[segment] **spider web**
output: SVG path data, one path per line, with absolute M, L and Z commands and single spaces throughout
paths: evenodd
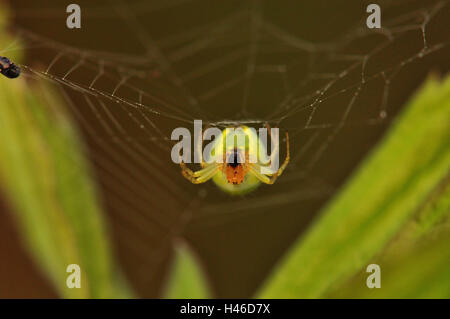
M 249 297 L 287 247 L 308 225 L 323 204 L 333 195 L 394 119 L 405 101 L 431 71 L 446 73 L 449 67 L 449 32 L 450 6 L 448 1 L 379 1 L 382 11 L 382 30 L 368 29 L 365 25 L 367 1 L 214 1 L 198 0 L 130 1 L 77 1 L 82 9 L 82 30 L 68 30 L 65 26 L 65 6 L 56 1 L 20 1 L 12 3 L 16 17 L 14 32 L 28 53 L 22 76 L 50 80 L 61 93 L 82 133 L 112 228 L 113 238 L 119 258 L 129 279 L 142 296 L 158 296 L 169 263 L 174 242 L 181 238 L 189 242 L 204 263 L 217 297 Z M 181 176 L 179 167 L 170 161 L 170 134 L 174 128 L 182 126 L 193 130 L 194 119 L 201 119 L 203 123 L 222 128 L 238 123 L 260 127 L 266 123 L 289 131 L 291 143 L 291 161 L 282 177 L 272 186 L 263 186 L 245 197 L 229 197 L 212 184 L 192 185 Z M 11 44 L 2 54 L 15 48 Z

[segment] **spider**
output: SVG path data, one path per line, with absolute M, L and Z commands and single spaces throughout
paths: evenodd
M 16 78 L 20 75 L 21 71 L 20 67 L 11 62 L 9 58 L 0 56 L 0 73 L 9 78 Z
M 245 126 L 240 126 L 241 130 L 245 136 L 246 141 L 244 145 L 239 145 L 239 139 L 233 143 L 225 143 L 227 135 L 227 129 L 224 129 L 219 137 L 215 141 L 214 147 L 210 155 L 213 156 L 216 149 L 219 150 L 217 156 L 222 157 L 222 163 L 214 162 L 208 164 L 208 158 L 201 162 L 202 169 L 193 172 L 183 161 L 180 161 L 183 176 L 194 184 L 204 183 L 213 178 L 214 183 L 225 191 L 232 194 L 243 194 L 253 190 L 262 183 L 269 184 L 273 184 L 282 173 L 288 164 L 290 159 L 289 144 L 289 136 L 286 131 L 286 157 L 283 163 L 275 173 L 262 173 L 261 169 L 270 165 L 272 160 L 272 156 L 279 154 L 278 142 L 266 164 L 263 164 L 258 154 L 256 163 L 252 163 L 249 159 L 251 152 L 261 148 L 265 151 L 265 147 L 254 131 Z M 197 145 L 197 152 L 201 152 L 202 143 L 200 141 Z M 266 124 L 270 137 L 272 138 L 270 127 Z

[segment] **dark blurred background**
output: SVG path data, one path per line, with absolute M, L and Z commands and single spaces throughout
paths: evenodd
M 448 1 L 381 1 L 383 33 L 365 28 L 366 8 L 371 1 L 238 1 L 175 0 L 165 1 L 76 1 L 82 7 L 82 29 L 67 30 L 65 7 L 74 1 L 10 1 L 14 14 L 13 32 L 24 40 L 27 59 L 24 64 L 40 72 L 48 71 L 59 83 L 84 140 L 102 196 L 116 255 L 135 291 L 142 297 L 160 297 L 172 255 L 174 239 L 184 238 L 200 258 L 217 297 L 250 297 L 293 241 L 305 231 L 321 208 L 339 188 L 383 134 L 407 100 L 430 73 L 446 74 L 450 65 L 449 35 L 450 7 Z M 283 176 L 272 186 L 262 186 L 254 192 L 242 197 L 232 197 L 220 191 L 212 182 L 202 185 L 192 185 L 181 176 L 179 167 L 170 161 L 170 141 L 165 139 L 175 127 L 183 126 L 193 130 L 193 118 L 221 127 L 224 120 L 254 122 L 257 128 L 266 122 L 290 132 L 292 160 Z M 56 293 L 35 268 L 22 247 L 4 198 L 0 207 L 0 297 L 53 297 Z M 91 96 L 72 83 L 88 88 L 99 74 L 102 64 L 106 75 L 98 77 L 92 86 L 105 96 Z M 145 107 L 134 108 L 138 102 Z

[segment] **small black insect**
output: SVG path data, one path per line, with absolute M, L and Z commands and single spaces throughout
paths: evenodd
M 21 71 L 20 67 L 16 65 L 12 62 L 8 58 L 0 56 L 0 73 L 9 78 L 16 78 L 20 75 Z

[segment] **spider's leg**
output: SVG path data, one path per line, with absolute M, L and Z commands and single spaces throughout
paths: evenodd
M 260 172 L 261 170 L 261 166 L 258 164 L 248 164 L 249 170 L 257 179 L 266 184 L 271 184 L 271 179 L 265 175 Z
M 274 138 L 271 133 L 271 128 L 269 124 L 267 123 L 266 122 L 265 126 L 268 132 L 269 136 L 271 140 L 271 145 L 273 145 L 275 146 L 273 150 L 271 151 L 269 163 L 268 162 L 269 166 L 273 161 L 273 157 L 274 159 L 275 155 L 279 154 L 279 142 L 274 140 Z M 268 151 L 268 145 L 266 145 L 267 153 Z
M 215 168 L 209 171 L 201 176 L 198 177 L 197 180 L 198 183 L 202 183 L 207 181 L 213 177 L 221 168 L 221 165 L 214 165 Z
M 290 151 L 289 136 L 287 131 L 286 134 L 286 157 L 282 165 L 275 174 L 273 174 L 271 178 L 272 184 L 283 172 L 287 166 L 290 160 Z
M 212 125 L 208 124 L 207 126 L 206 124 L 204 131 L 202 129 L 202 134 L 198 136 L 198 138 L 196 142 L 196 146 L 195 150 L 197 153 L 198 158 L 201 158 L 201 167 L 203 168 L 209 164 L 204 161 L 202 149 L 203 145 L 203 133 Z
M 180 161 L 180 165 L 184 176 L 184 172 L 185 173 L 189 175 L 192 176 L 194 173 L 191 169 L 187 167 L 185 163 L 182 161 Z
M 286 151 L 286 157 L 284 162 L 282 165 L 270 178 L 260 172 L 261 168 L 261 166 L 257 164 L 249 165 L 250 171 L 262 182 L 268 184 L 273 184 L 280 175 L 281 175 L 288 164 L 290 160 L 289 138 L 289 136 L 287 132 L 286 133 L 286 144 L 287 142 Z
M 226 156 L 227 154 L 226 155 L 226 150 L 222 150 L 222 158 L 223 168 L 224 170 L 227 164 Z
M 289 135 L 287 131 L 285 135 L 286 143 L 286 156 L 285 160 L 283 164 L 279 170 L 280 171 L 281 169 L 281 172 L 277 175 L 281 175 L 282 171 L 285 169 L 288 164 L 290 160 L 290 150 Z
M 221 166 L 222 165 L 211 165 L 207 167 L 206 168 L 196 172 L 192 172 L 191 170 L 186 167 L 188 169 L 186 170 L 182 169 L 182 173 L 184 177 L 194 184 L 198 184 L 203 183 L 207 181 L 211 178 L 220 170 Z M 201 175 L 198 174 L 197 173 L 201 172 Z M 198 176 L 194 176 L 195 174 L 199 175 Z
M 189 175 L 194 177 L 198 177 L 207 173 L 211 170 L 215 168 L 216 164 L 208 165 L 202 169 L 197 171 L 193 171 L 189 168 L 187 167 L 185 163 L 181 161 L 180 164 L 181 167 L 184 172 Z

